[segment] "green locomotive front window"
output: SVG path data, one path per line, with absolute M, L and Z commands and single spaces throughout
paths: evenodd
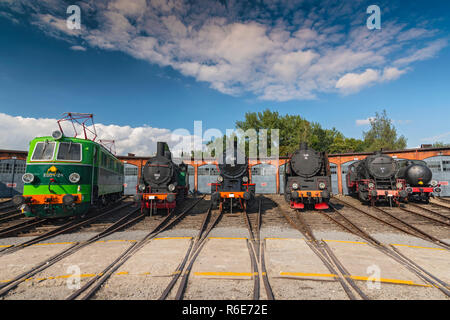
M 57 160 L 70 161 L 81 161 L 81 147 L 82 147 L 80 143 L 65 142 L 61 142 L 59 145 L 57 156 Z
M 56 143 L 54 142 L 50 142 L 46 141 L 44 142 L 37 142 L 32 156 L 30 161 L 37 161 L 52 160 L 54 155 L 54 151 Z

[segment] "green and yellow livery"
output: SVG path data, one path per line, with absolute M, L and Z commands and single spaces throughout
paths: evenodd
M 26 171 L 22 178 L 24 185 L 23 196 L 14 196 L 13 201 L 22 211 L 25 215 L 45 218 L 52 217 L 61 217 L 83 215 L 93 206 L 102 205 L 118 199 L 123 195 L 124 187 L 124 164 L 102 145 L 92 140 L 66 137 L 59 131 L 55 131 L 51 137 L 39 137 L 31 140 L 27 161 Z

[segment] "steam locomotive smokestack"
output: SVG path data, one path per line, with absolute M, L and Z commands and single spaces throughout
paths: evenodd
M 157 142 L 157 154 L 155 155 L 160 156 L 164 156 L 165 154 L 165 143 L 163 142 Z

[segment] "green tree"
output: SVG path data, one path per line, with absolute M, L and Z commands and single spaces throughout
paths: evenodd
M 365 151 L 374 151 L 382 149 L 387 150 L 395 150 L 404 149 L 407 144 L 407 139 L 403 135 L 397 138 L 397 133 L 396 128 L 392 125 L 392 120 L 388 118 L 386 111 L 385 109 L 380 115 L 377 111 L 374 118 L 370 120 L 371 129 L 368 131 L 363 133 L 365 147 Z
M 435 148 L 437 148 L 450 147 L 450 143 L 445 143 L 440 141 L 436 141 L 438 142 L 433 143 L 432 147 Z

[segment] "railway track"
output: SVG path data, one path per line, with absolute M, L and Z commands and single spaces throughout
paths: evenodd
M 425 282 L 437 288 L 447 296 L 450 297 L 449 285 L 442 280 L 430 273 L 408 258 L 392 245 L 384 245 L 374 238 L 367 232 L 361 228 L 342 213 L 343 212 L 335 207 L 337 206 L 330 202 L 330 207 L 336 215 L 333 216 L 325 212 L 319 212 L 323 215 L 344 229 L 353 234 L 367 241 L 369 245 L 370 245 L 391 258 L 398 262 Z
M 299 231 L 304 236 L 306 240 L 305 242 L 324 264 L 331 274 L 336 275 L 336 278 L 341 285 L 350 300 L 369 300 L 368 296 L 358 287 L 351 277 L 347 270 L 324 242 L 316 239 L 310 227 L 299 213 L 295 211 L 283 203 L 281 207 L 278 207 L 278 211 L 282 214 L 292 227 Z
M 450 249 L 450 244 L 443 241 L 409 223 L 408 223 L 389 212 L 378 207 L 374 206 L 370 207 L 372 209 L 386 217 L 390 218 L 391 222 L 380 218 L 373 214 L 359 208 L 355 205 L 341 199 L 335 198 L 333 200 L 340 202 L 340 203 L 368 216 L 391 227 L 409 235 L 423 239 L 423 240 L 431 242 L 439 246 L 448 250 Z M 392 223 L 394 221 L 399 224 Z
M 110 215 L 114 213 L 119 212 L 123 209 L 131 205 L 133 203 L 125 203 L 113 209 L 102 212 L 91 217 L 87 217 L 87 218 L 83 220 L 75 219 L 71 220 L 60 226 L 52 228 L 48 231 L 43 233 L 32 239 L 16 245 L 6 248 L 4 251 L 0 252 L 0 255 L 12 253 L 18 250 L 40 242 L 64 233 L 66 233 L 90 224 L 93 222 L 98 220 L 106 215 Z
M 127 214 L 106 229 L 85 241 L 75 243 L 66 249 L 39 263 L 32 268 L 17 276 L 13 279 L 4 284 L 0 285 L 0 297 L 4 296 L 9 292 L 15 288 L 21 283 L 39 273 L 72 254 L 89 245 L 128 226 L 131 223 L 141 218 L 142 215 L 138 214 L 139 208 L 132 208 L 126 213 Z M 101 214 L 110 214 L 118 210 L 118 208 L 114 208 Z M 13 251 L 18 250 L 13 247 Z
M 252 263 L 253 273 L 254 275 L 258 275 L 258 277 L 254 277 L 254 291 L 253 300 L 260 300 L 260 284 L 262 280 L 268 300 L 274 300 L 274 295 L 269 281 L 265 264 L 265 257 L 264 255 L 265 245 L 260 236 L 261 220 L 262 219 L 261 204 L 262 200 L 258 199 L 258 210 L 253 217 L 253 226 L 250 217 L 250 215 L 247 210 L 244 211 L 242 216 L 245 222 L 249 235 L 249 240 L 247 242 Z
M 202 197 L 186 208 L 178 215 L 173 210 L 151 231 L 142 239 L 132 245 L 120 255 L 99 274 L 94 277 L 84 285 L 66 298 L 66 300 L 73 300 L 77 299 L 82 300 L 87 300 L 94 296 L 104 283 L 110 278 L 112 274 L 138 251 L 159 234 L 175 225 L 188 214 L 194 206 L 205 197 Z
M 450 217 L 446 217 L 446 216 L 432 210 L 413 204 L 408 204 L 411 206 L 417 209 L 422 210 L 432 215 L 426 215 L 412 210 L 408 207 L 398 206 L 399 209 L 405 212 L 415 215 L 442 225 L 450 226 Z

